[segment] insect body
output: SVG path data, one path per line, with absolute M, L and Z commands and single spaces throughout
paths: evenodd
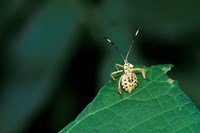
M 114 75 L 121 73 L 122 73 L 121 77 L 119 78 L 118 85 L 118 92 L 121 96 L 122 93 L 121 88 L 130 93 L 137 87 L 138 82 L 137 77 L 135 73 L 136 72 L 140 72 L 142 75 L 143 79 L 146 79 L 146 73 L 144 69 L 139 68 L 135 68 L 132 64 L 128 62 L 128 56 L 131 50 L 132 46 L 134 42 L 134 39 L 132 42 L 128 51 L 125 60 L 124 58 L 122 54 L 121 54 L 116 46 L 110 39 L 106 38 L 105 39 L 112 44 L 124 61 L 124 66 L 119 64 L 115 64 L 116 71 L 112 72 L 110 75 L 110 76 L 113 81 L 117 81 L 116 80 L 114 77 Z M 139 31 L 139 28 L 135 34 L 136 37 Z M 120 69 L 121 68 L 123 69 Z

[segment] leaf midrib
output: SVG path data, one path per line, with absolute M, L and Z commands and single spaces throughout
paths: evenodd
M 123 99 L 119 100 L 118 101 L 111 104 L 107 106 L 97 110 L 91 113 L 87 113 L 89 114 L 87 115 L 77 122 L 72 126 L 70 127 L 66 133 L 69 132 L 81 122 L 88 117 L 96 113 L 108 108 L 118 103 L 127 99 L 130 99 L 128 98 L 134 95 L 135 95 L 141 91 L 141 90 L 137 92 L 132 94 L 132 95 L 129 96 Z M 143 87 L 143 89 L 147 87 L 148 85 L 155 81 L 159 78 L 165 74 L 166 73 L 161 73 L 159 76 L 152 80 Z M 96 97 L 100 94 L 99 92 Z

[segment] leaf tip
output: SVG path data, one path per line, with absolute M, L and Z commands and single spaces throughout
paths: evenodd
M 170 64 L 168 65 L 166 65 L 161 69 L 166 73 L 171 70 L 171 68 L 174 66 Z

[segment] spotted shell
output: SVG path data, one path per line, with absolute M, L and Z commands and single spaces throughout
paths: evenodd
M 135 73 L 124 73 L 121 78 L 121 87 L 126 91 L 130 93 L 131 93 L 131 91 L 135 89 L 137 85 L 138 81 L 136 76 Z

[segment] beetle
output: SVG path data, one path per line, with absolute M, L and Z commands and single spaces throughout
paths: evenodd
M 139 68 L 135 68 L 134 65 L 128 62 L 128 57 L 134 43 L 134 38 L 133 40 L 126 55 L 126 58 L 124 58 L 124 57 L 118 49 L 118 47 L 109 39 L 105 37 L 105 38 L 108 42 L 112 44 L 112 45 L 116 50 L 123 60 L 124 61 L 124 65 L 119 64 L 115 64 L 116 71 L 115 71 L 110 74 L 110 78 L 115 82 L 116 80 L 114 76 L 115 75 L 121 73 L 123 73 L 122 74 L 119 79 L 118 84 L 118 92 L 121 96 L 122 94 L 121 86 L 126 92 L 130 93 L 137 87 L 138 83 L 137 77 L 135 73 L 135 72 L 139 72 L 141 73 L 144 80 L 146 79 L 146 71 L 143 69 Z M 135 35 L 136 37 L 139 32 L 140 28 L 136 31 Z M 121 68 L 123 69 L 120 69 Z

